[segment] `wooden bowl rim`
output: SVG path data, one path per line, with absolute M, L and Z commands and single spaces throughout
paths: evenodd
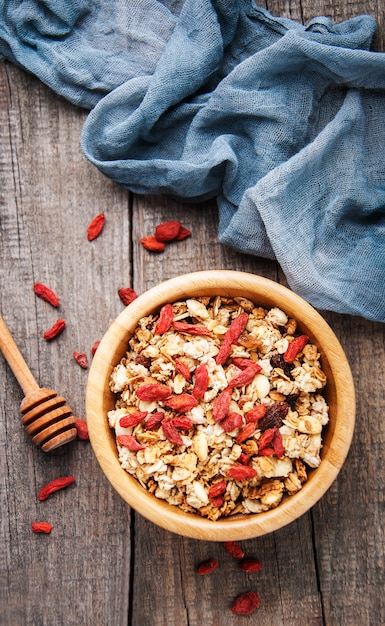
M 99 345 L 89 371 L 86 392 L 86 414 L 91 445 L 103 472 L 111 484 L 124 500 L 140 514 L 159 526 L 178 534 L 199 539 L 213 541 L 242 540 L 272 532 L 292 522 L 311 508 L 327 491 L 337 476 L 347 456 L 353 435 L 355 419 L 355 394 L 352 376 L 346 356 L 335 334 L 321 315 L 308 303 L 285 286 L 258 275 L 232 270 L 208 270 L 183 275 L 172 278 L 146 291 L 125 308 L 109 327 Z M 285 499 L 278 507 L 262 513 L 236 516 L 214 521 L 202 517 L 198 514 L 187 513 L 157 498 L 145 490 L 136 479 L 123 470 L 119 462 L 114 435 L 107 422 L 106 403 L 112 408 L 111 400 L 113 395 L 108 388 L 108 382 L 111 371 L 124 354 L 128 339 L 140 318 L 158 309 L 165 303 L 209 293 L 213 295 L 246 295 L 258 303 L 279 307 L 306 327 L 322 354 L 323 364 L 326 360 L 335 384 L 335 396 L 338 400 L 331 442 L 322 457 L 322 462 L 298 493 Z

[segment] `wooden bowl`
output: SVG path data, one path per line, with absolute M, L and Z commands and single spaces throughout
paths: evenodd
M 127 503 L 139 513 L 161 527 L 178 534 L 203 540 L 217 541 L 240 540 L 258 536 L 274 531 L 288 524 L 309 510 L 324 494 L 338 475 L 350 447 L 355 421 L 355 393 L 350 369 L 344 351 L 330 327 L 314 308 L 293 292 L 279 284 L 259 276 L 241 272 L 220 270 L 196 272 L 171 279 L 147 291 L 126 307 L 108 329 L 99 346 L 90 369 L 86 394 L 86 409 L 88 429 L 93 450 L 102 469 L 110 483 Z M 114 408 L 115 397 L 108 386 L 111 372 L 125 354 L 130 336 L 140 318 L 154 312 L 166 303 L 201 295 L 243 296 L 266 308 L 277 306 L 298 321 L 299 332 L 309 335 L 311 341 L 316 344 L 321 355 L 321 363 L 328 380 L 325 390 L 325 398 L 329 405 L 330 421 L 323 434 L 322 462 L 318 468 L 309 472 L 309 478 L 300 491 L 282 501 L 277 508 L 258 514 L 240 515 L 212 521 L 192 513 L 186 513 L 149 493 L 130 475 L 120 466 L 114 434 L 108 423 L 107 412 Z

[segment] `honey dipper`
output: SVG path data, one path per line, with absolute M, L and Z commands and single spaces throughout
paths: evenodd
M 2 317 L 0 315 L 0 349 L 13 372 L 25 395 L 21 403 L 20 410 L 22 417 L 22 422 L 28 435 L 32 436 L 32 441 L 44 451 L 49 452 L 75 439 L 77 435 L 74 416 L 64 397 L 58 395 L 56 391 L 46 388 L 40 388 L 28 367 L 15 342 Z

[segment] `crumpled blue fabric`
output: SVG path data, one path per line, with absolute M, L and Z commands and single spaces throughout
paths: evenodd
M 292 289 L 318 308 L 385 322 L 385 54 L 369 51 L 376 24 L 370 16 L 360 16 L 335 25 L 325 17 L 317 17 L 304 26 L 290 19 L 274 17 L 250 0 L 118 0 L 40 0 L 0 0 L 0 55 L 31 72 L 70 101 L 89 110 L 80 141 L 86 157 L 109 178 L 137 193 L 163 193 L 190 201 L 218 198 L 220 241 L 246 253 L 278 260 Z

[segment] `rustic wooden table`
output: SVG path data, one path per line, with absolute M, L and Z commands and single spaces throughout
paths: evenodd
M 228 625 L 232 624 L 370 626 L 385 624 L 384 501 L 385 388 L 384 325 L 345 315 L 324 314 L 338 336 L 350 360 L 357 393 L 357 423 L 351 451 L 341 473 L 327 494 L 309 513 L 277 533 L 243 542 L 247 553 L 257 556 L 265 567 L 257 574 L 241 574 L 221 545 L 183 538 L 157 527 L 133 512 L 113 490 L 97 464 L 89 442 L 76 441 L 48 455 L 36 449 L 21 427 L 18 410 L 23 394 L 4 358 L 0 357 L 1 525 L 1 624 L 13 626 L 119 626 Z M 39 384 L 56 389 L 67 398 L 75 414 L 83 417 L 87 371 L 79 367 L 71 356 L 74 350 L 87 353 L 123 307 L 116 290 L 130 285 L 139 293 L 165 279 L 191 270 L 229 268 L 256 273 L 285 283 L 284 276 L 276 263 L 239 254 L 217 242 L 217 210 L 214 201 L 201 206 L 178 203 L 165 197 L 136 197 L 105 178 L 85 160 L 78 143 L 86 113 L 57 96 L 34 77 L 6 62 L 0 63 L 0 137 L 1 312 Z M 384 50 L 384 14 L 381 0 L 271 1 L 264 3 L 273 14 L 304 21 L 323 13 L 338 21 L 365 12 L 377 17 L 379 28 L 373 48 Z M 143 235 L 152 233 L 157 222 L 178 218 L 194 232 L 190 240 L 167 248 L 162 256 L 150 255 L 138 242 Z M 61 294 L 60 314 L 69 325 L 58 341 L 44 342 L 41 333 L 57 319 L 56 311 L 33 294 L 33 282 L 44 282 Z M 247 588 L 255 588 L 261 596 L 261 608 L 252 618 L 235 616 L 228 610 L 232 599 Z M 76 484 L 43 503 L 35 495 L 41 486 L 56 476 L 75 474 Z M 221 560 L 221 575 L 198 577 L 194 571 L 198 562 L 213 555 Z M 90 244 L 85 237 L 89 220 L 102 211 L 107 215 L 103 235 Z M 30 522 L 45 518 L 54 525 L 51 535 L 33 535 Z

